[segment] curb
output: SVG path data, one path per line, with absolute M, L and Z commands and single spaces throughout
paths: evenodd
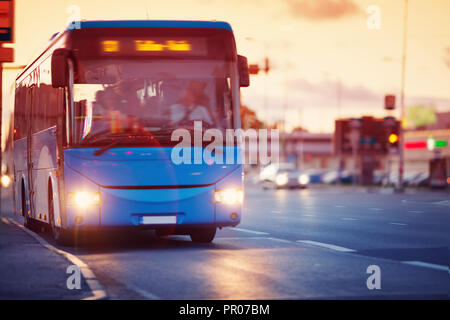
M 80 268 L 80 270 L 88 286 L 92 293 L 92 296 L 86 297 L 81 300 L 98 300 L 107 299 L 108 295 L 90 268 L 79 258 L 72 254 L 65 251 L 59 249 L 50 244 L 36 233 L 26 228 L 22 225 L 16 221 L 10 218 L 2 218 L 2 221 L 6 223 L 6 221 L 13 224 L 17 226 L 27 233 L 35 239 L 44 247 L 51 251 L 61 255 L 69 261 Z

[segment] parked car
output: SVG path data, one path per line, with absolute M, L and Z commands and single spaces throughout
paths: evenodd
M 305 172 L 309 177 L 310 183 L 322 183 L 323 181 L 323 176 L 330 170 L 324 169 L 310 169 L 305 171 Z
M 424 187 L 429 186 L 429 173 L 427 172 L 423 172 L 419 174 L 410 182 L 411 187 L 412 186 L 417 187 Z
M 324 174 L 322 179 L 324 183 L 329 184 L 335 184 L 339 182 L 342 183 L 347 184 L 352 183 L 353 179 L 352 175 L 349 171 L 345 170 L 341 171 L 340 178 L 339 180 L 339 174 L 337 170 L 334 171 L 331 171 Z
M 259 180 L 263 187 L 264 188 L 306 188 L 310 181 L 309 177 L 306 173 L 302 173 L 296 169 L 294 163 L 273 163 L 263 168 L 260 172 L 259 176 Z
M 373 176 L 373 184 L 376 185 L 382 185 L 384 180 L 385 179 L 387 175 L 385 171 L 383 170 L 375 170 Z
M 405 172 L 403 176 L 403 186 L 414 186 L 414 181 L 423 173 L 413 172 Z M 391 172 L 390 175 L 385 177 L 382 184 L 384 186 L 396 186 L 398 182 L 398 172 L 394 171 L 396 172 Z

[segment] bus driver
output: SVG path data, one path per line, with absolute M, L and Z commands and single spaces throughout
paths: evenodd
M 205 82 L 193 80 L 188 86 L 179 102 L 170 106 L 170 119 L 171 125 L 182 125 L 189 121 L 199 120 L 205 122 L 210 126 L 213 126 L 214 122 L 208 110 L 209 99 L 204 92 L 206 86 Z

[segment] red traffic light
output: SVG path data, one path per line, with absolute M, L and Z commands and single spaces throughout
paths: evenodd
M 252 74 L 258 74 L 260 69 L 258 64 L 250 64 L 249 67 L 249 73 Z

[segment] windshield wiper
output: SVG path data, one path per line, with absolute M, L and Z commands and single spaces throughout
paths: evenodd
M 96 156 L 98 156 L 102 154 L 116 145 L 120 142 L 129 138 L 123 137 L 116 139 L 111 142 L 110 144 L 106 145 L 100 149 L 93 152 L 95 153 L 92 153 Z
M 105 130 L 97 133 L 95 135 L 91 135 L 89 136 L 85 139 L 81 141 L 80 145 L 87 145 L 94 140 L 95 140 L 95 142 L 105 139 L 108 139 L 112 137 L 112 136 L 109 130 Z
M 93 154 L 97 156 L 101 155 L 102 154 L 106 151 L 123 142 L 131 142 L 136 140 L 134 139 L 138 139 L 147 140 L 154 145 L 155 144 L 159 144 L 159 141 L 150 136 L 140 135 L 127 135 L 125 136 L 118 136 L 120 137 L 114 136 L 110 136 L 113 140 L 112 142 L 104 146 L 100 149 L 96 150 Z

